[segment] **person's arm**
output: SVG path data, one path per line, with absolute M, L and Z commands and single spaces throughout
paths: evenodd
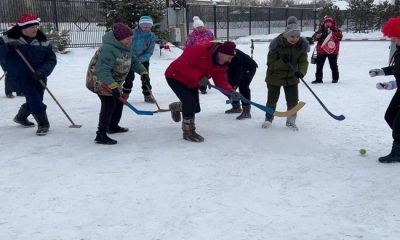
M 53 50 L 53 48 L 50 43 L 47 47 L 46 52 L 47 50 L 47 56 L 45 62 L 35 71 L 42 73 L 44 77 L 48 77 L 51 74 L 55 67 L 57 63 L 57 59 L 56 55 Z
M 112 88 L 115 88 L 117 83 L 114 80 L 112 74 L 112 70 L 116 62 L 116 58 L 112 52 L 112 48 L 106 45 L 103 45 L 99 51 L 100 51 L 97 62 L 95 66 L 95 72 L 97 76 L 101 82 L 108 85 Z
M 202 53 L 200 52 L 206 49 L 201 46 L 194 46 L 184 50 L 182 54 L 174 63 L 174 68 L 176 72 L 178 72 L 185 77 L 186 80 L 194 84 L 198 84 L 203 74 L 202 72 L 196 69 L 197 65 L 201 59 L 201 57 Z
M 153 33 L 149 41 L 148 46 L 144 51 L 140 58 L 141 63 L 142 62 L 146 62 L 149 61 L 150 58 L 153 54 L 155 46 L 156 39 Z

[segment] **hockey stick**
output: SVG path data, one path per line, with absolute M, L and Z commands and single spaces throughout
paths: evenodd
M 3 74 L 0 78 L 0 80 L 2 80 L 6 74 L 7 73 L 3 73 Z
M 285 112 L 280 112 L 275 110 L 271 108 L 257 103 L 245 98 L 241 95 L 241 101 L 252 105 L 256 107 L 265 112 L 278 117 L 288 117 L 293 115 L 297 113 L 300 109 L 304 107 L 305 103 L 305 102 L 300 101 L 296 106 L 289 110 Z M 209 87 L 214 88 L 218 90 L 222 93 L 230 97 L 231 97 L 232 93 L 226 90 L 211 84 L 209 84 Z M 226 101 L 227 104 L 229 104 L 233 101 L 231 99 Z
M 159 110 L 154 111 L 154 113 L 163 112 L 167 112 L 172 110 L 168 109 L 161 109 L 159 105 L 152 92 L 152 91 L 148 85 L 145 85 L 147 89 L 150 94 L 150 95 L 153 99 L 158 109 Z
M 250 45 L 251 51 L 251 59 L 253 59 L 254 45 L 254 39 L 251 39 L 251 47 Z
M 139 110 L 136 108 L 131 104 L 124 98 L 122 96 L 118 98 L 122 103 L 128 107 L 134 112 L 138 115 L 153 115 L 154 113 L 153 111 L 149 111 Z M 102 84 L 101 87 L 106 91 L 109 93 L 112 93 L 112 89 L 107 85 L 106 84 Z
M 323 103 L 313 91 L 304 80 L 303 78 L 299 78 L 313 95 L 317 100 L 323 108 L 330 116 L 336 120 L 341 121 L 345 119 L 345 116 L 343 115 L 335 115 L 327 109 L 327 108 Z M 291 70 L 292 71 L 295 73 L 297 70 L 288 59 L 282 59 L 289 67 Z
M 81 125 L 75 124 L 73 121 L 61 105 L 52 93 L 47 86 L 43 81 L 44 80 L 39 79 L 40 84 L 46 89 L 49 94 L 53 99 L 65 115 L 71 123 L 72 125 L 68 126 L 71 128 L 79 128 L 83 126 Z M 35 72 L 34 68 L 32 66 L 25 57 L 20 51 L 19 49 L 15 49 L 15 50 L 19 56 L 20 56 L 23 61 L 31 71 L 33 73 Z

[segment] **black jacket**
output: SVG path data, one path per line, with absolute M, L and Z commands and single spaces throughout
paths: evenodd
M 400 86 L 400 46 L 396 46 L 396 48 L 397 48 L 392 57 L 390 63 L 388 67 L 381 68 L 384 70 L 386 76 L 387 75 L 394 75 L 394 76 L 396 80 L 397 86 Z
M 232 86 L 234 87 L 239 85 L 241 79 L 248 76 L 253 76 L 258 66 L 256 62 L 248 55 L 237 49 L 236 48 L 236 53 L 229 65 L 228 74 L 229 81 Z

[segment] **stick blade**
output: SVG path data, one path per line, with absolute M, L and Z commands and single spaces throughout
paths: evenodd
M 72 125 L 70 125 L 69 128 L 81 128 L 82 126 L 83 125 L 74 124 Z
M 291 116 L 295 114 L 301 109 L 305 106 L 306 103 L 302 101 L 300 101 L 297 105 L 290 110 L 285 112 L 281 112 L 277 111 L 274 112 L 274 116 L 281 117 L 287 117 Z

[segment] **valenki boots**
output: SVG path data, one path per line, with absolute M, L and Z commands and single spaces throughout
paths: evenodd
M 178 122 L 182 121 L 181 120 L 182 104 L 181 102 L 174 102 L 170 104 L 169 103 L 169 108 L 171 111 L 171 116 L 173 120 L 173 121 Z
M 286 126 L 290 129 L 294 131 L 298 131 L 299 129 L 296 124 L 295 122 L 296 120 L 296 114 L 288 117 L 287 116 Z
M 34 123 L 29 121 L 27 118 L 31 113 L 30 111 L 25 108 L 21 106 L 16 116 L 15 116 L 13 120 L 17 123 L 23 126 L 24 127 L 34 127 L 35 125 Z
M 241 107 L 239 102 L 233 102 L 232 104 L 232 108 L 228 110 L 225 111 L 226 114 L 241 113 L 242 111 Z
M 251 117 L 250 111 L 251 107 L 250 105 L 245 105 L 247 106 L 243 106 L 243 110 L 241 114 L 236 118 L 237 120 L 250 119 Z
M 195 142 L 203 142 L 204 140 L 204 138 L 200 135 L 196 133 L 195 129 L 195 123 L 194 118 L 190 118 L 186 119 L 186 118 L 182 121 L 183 139 L 184 139 L 188 141 Z

